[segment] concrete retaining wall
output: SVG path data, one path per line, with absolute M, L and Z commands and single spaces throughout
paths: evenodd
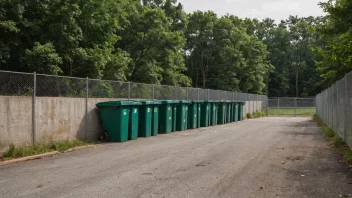
M 36 97 L 36 139 L 37 143 L 49 143 L 54 141 L 80 139 L 83 140 L 94 141 L 98 140 L 100 134 L 103 130 L 100 123 L 98 111 L 95 105 L 96 103 L 120 99 L 94 98 L 88 99 L 88 113 L 86 116 L 85 103 L 85 98 L 44 97 Z M 30 145 L 33 139 L 32 132 L 32 97 L 6 96 L 0 96 L 0 152 L 4 151 L 11 143 L 18 145 Z M 248 112 L 252 113 L 261 109 L 262 102 L 258 101 L 247 101 L 244 108 L 244 117 Z

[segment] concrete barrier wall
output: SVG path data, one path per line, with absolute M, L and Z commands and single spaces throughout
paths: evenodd
M 243 116 L 246 117 L 248 112 L 252 114 L 258 111 L 260 111 L 264 108 L 264 104 L 265 105 L 263 101 L 246 101 L 245 105 L 244 106 Z
M 92 98 L 88 99 L 88 112 L 86 116 L 86 105 L 85 98 L 46 97 L 36 97 L 36 143 L 49 143 L 53 141 L 69 140 L 78 139 L 92 141 L 98 140 L 100 132 L 103 132 L 99 117 L 98 109 L 95 107 L 96 103 L 114 100 L 121 100 L 123 99 L 99 98 Z M 16 145 L 28 145 L 32 144 L 33 137 L 32 132 L 32 97 L 8 96 L 0 96 L 0 152 L 2 152 L 12 143 Z M 262 101 L 247 101 L 244 107 L 244 118 L 248 112 L 251 113 L 261 110 Z
M 0 151 L 4 150 L 9 144 L 13 143 L 18 145 L 23 144 L 30 144 L 32 141 L 32 98 L 30 97 L 5 96 L 0 96 Z
M 85 107 L 85 98 L 43 97 L 36 97 L 36 139 L 37 143 L 49 143 L 53 141 L 69 140 L 78 139 L 92 141 L 98 140 L 100 134 L 103 130 L 100 123 L 98 111 L 94 104 L 99 102 L 103 102 L 116 99 L 96 98 L 88 99 L 88 113 L 86 116 Z M 11 143 L 18 145 L 28 145 L 32 144 L 33 137 L 32 130 L 32 97 L 0 96 L 0 152 L 6 150 Z

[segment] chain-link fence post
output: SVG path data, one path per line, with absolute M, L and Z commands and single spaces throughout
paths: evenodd
M 189 95 L 188 97 L 189 93 L 189 88 L 187 86 L 186 91 L 186 96 L 187 94 L 186 98 L 187 96 L 187 100 L 189 100 Z
M 200 88 L 198 88 L 198 92 L 197 94 L 198 96 L 197 97 L 199 101 L 200 99 Z
M 210 90 L 208 88 L 207 93 L 207 100 L 210 100 Z
M 295 102 L 294 106 L 295 104 L 294 112 L 294 116 L 297 117 L 297 98 L 295 98 Z
M 34 72 L 33 75 L 33 86 L 32 103 L 32 144 L 35 145 L 36 143 L 36 88 L 37 90 L 36 83 L 37 83 L 36 80 L 37 80 L 36 77 L 36 72 Z
M 339 132 L 339 126 L 338 122 L 339 124 L 339 119 L 340 119 L 338 115 L 339 114 L 338 109 L 339 104 L 338 106 L 339 98 L 339 81 L 338 81 L 335 83 L 336 87 L 336 102 L 335 106 L 336 105 L 335 109 L 336 113 L 336 126 L 335 130 L 338 134 Z
M 87 135 L 89 126 L 88 125 L 89 120 L 88 119 L 88 106 L 89 90 L 89 79 L 87 76 L 86 81 L 86 90 L 85 105 L 85 110 L 86 124 L 84 136 L 85 141 L 87 141 Z
M 348 99 L 349 97 L 348 90 L 348 78 L 347 80 L 348 75 L 346 74 L 345 73 L 345 77 L 344 81 L 345 80 L 344 101 L 344 116 L 345 120 L 344 125 L 344 139 L 346 143 L 348 139 L 348 101 L 349 103 Z
M 269 98 L 267 97 L 265 97 L 266 101 L 266 114 L 268 117 L 268 110 L 269 106 L 268 108 L 269 104 Z
M 128 100 L 130 100 L 131 94 L 131 82 L 128 82 Z
M 175 100 L 179 99 L 178 98 L 177 93 L 177 86 L 175 84 L 174 88 Z
M 152 99 L 155 100 L 155 84 L 153 84 L 152 89 Z

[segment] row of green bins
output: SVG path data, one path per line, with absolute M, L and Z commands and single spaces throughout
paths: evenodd
M 159 133 L 167 133 L 177 131 L 183 131 L 187 129 L 187 127 L 191 129 L 202 127 L 214 126 L 218 124 L 224 124 L 235 121 L 242 121 L 243 109 L 244 102 L 218 101 L 182 101 L 164 100 L 162 101 L 117 101 L 98 103 L 97 106 L 100 110 L 100 117 L 103 123 L 104 128 L 108 136 L 108 141 L 123 142 L 129 140 L 134 140 L 138 137 L 146 137 L 155 136 Z
M 104 129 L 106 133 L 108 141 L 119 142 L 123 142 L 129 140 L 133 140 L 137 139 L 138 135 L 139 107 L 143 103 L 132 101 L 113 101 L 109 102 L 98 103 L 96 106 L 100 109 L 100 119 L 102 120 Z

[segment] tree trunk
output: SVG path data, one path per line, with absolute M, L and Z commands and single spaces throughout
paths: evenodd
M 204 68 L 202 71 L 202 73 L 203 85 L 203 89 L 205 89 L 206 85 L 206 72 Z

